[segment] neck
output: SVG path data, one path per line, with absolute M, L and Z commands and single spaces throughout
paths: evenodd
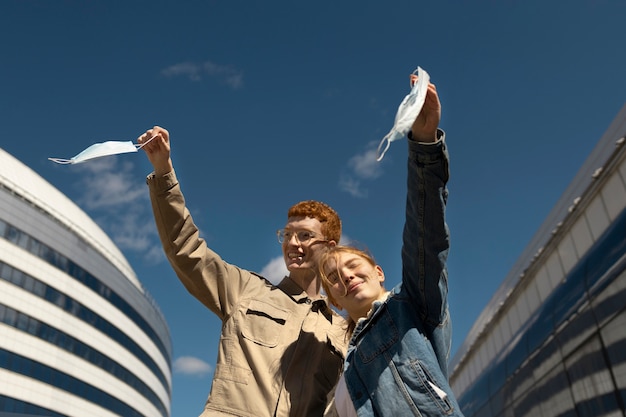
M 349 313 L 350 318 L 356 323 L 359 319 L 367 317 L 369 313 L 371 310 L 371 305 L 366 308 L 357 310 L 353 310 L 353 311 Z
M 316 299 L 320 297 L 320 287 L 321 289 L 320 281 L 316 274 L 311 270 L 295 270 L 290 272 L 290 278 L 303 289 L 311 299 Z
M 382 289 L 379 296 L 370 303 L 364 307 L 359 309 L 355 309 L 351 312 L 348 312 L 349 315 L 354 322 L 357 322 L 359 319 L 367 317 L 371 314 L 373 305 L 375 301 L 381 301 L 385 299 L 390 292 Z

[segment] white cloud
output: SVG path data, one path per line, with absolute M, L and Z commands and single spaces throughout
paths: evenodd
M 272 259 L 260 272 L 260 274 L 274 284 L 279 283 L 288 273 L 284 260 L 282 256 Z
M 176 64 L 162 70 L 161 74 L 167 77 L 185 76 L 192 81 L 200 81 L 201 77 L 200 73 L 202 68 L 196 64 L 189 62 L 185 62 L 183 63 Z
M 202 80 L 204 76 L 217 78 L 234 89 L 240 89 L 243 85 L 243 73 L 242 71 L 227 65 L 216 64 L 210 61 L 201 63 L 187 62 L 176 64 L 161 70 L 161 74 L 167 77 L 174 77 L 183 76 L 194 82 L 198 82 Z
M 144 252 L 150 249 L 157 237 L 153 220 L 144 216 L 140 216 L 140 213 L 134 212 L 120 213 L 115 221 L 110 224 L 111 232 L 116 242 L 120 247 L 138 252 Z
M 145 260 L 151 263 L 160 263 L 165 259 L 155 227 L 148 195 L 148 190 L 145 184 L 144 176 L 136 174 L 133 164 L 129 162 L 120 162 L 119 157 L 106 157 L 86 162 L 77 166 L 81 174 L 80 180 L 74 185 L 79 189 L 80 195 L 77 201 L 112 239 L 121 250 L 126 250 L 136 252 Z
M 372 180 L 380 177 L 383 173 L 381 163 L 377 160 L 377 144 L 374 142 L 370 142 L 364 151 L 353 156 L 349 159 L 346 165 L 350 171 L 341 174 L 339 181 L 339 188 L 357 198 L 366 198 L 368 194 L 367 190 L 363 186 L 362 180 Z
M 346 191 L 354 197 L 359 198 L 363 198 L 367 197 L 367 190 L 361 188 L 361 183 L 359 181 L 348 175 L 349 176 L 342 176 L 339 181 L 339 187 L 342 191 Z
M 382 171 L 380 163 L 377 159 L 377 149 L 370 146 L 369 149 L 352 157 L 348 162 L 348 166 L 352 169 L 354 174 L 359 178 L 366 179 L 376 179 L 382 175 Z
M 198 358 L 190 356 L 183 356 L 176 359 L 173 364 L 173 369 L 175 373 L 193 376 L 203 377 L 209 374 L 213 371 L 213 367 L 209 364 Z
M 161 245 L 154 244 L 147 250 L 143 253 L 143 257 L 148 263 L 155 264 L 162 263 L 165 259 L 165 255 L 161 246 Z
M 340 238 L 340 241 L 341 245 L 351 245 L 352 241 L 352 239 L 348 236 L 344 234 L 342 234 Z
M 107 157 L 84 163 L 83 165 L 79 165 L 80 169 L 84 174 L 79 183 L 82 192 L 82 196 L 79 203 L 88 209 L 94 210 L 118 207 L 135 203 L 139 200 L 146 197 L 145 189 L 141 188 L 137 188 L 137 181 L 135 181 L 132 163 L 127 163 L 117 164 L 117 157 Z

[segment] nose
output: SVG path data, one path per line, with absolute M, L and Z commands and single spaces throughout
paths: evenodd
M 349 283 L 354 277 L 350 270 L 345 269 L 341 271 L 341 274 L 345 283 Z
M 294 233 L 289 237 L 290 238 L 285 240 L 285 243 L 291 244 L 293 239 L 294 241 L 295 239 L 295 244 L 298 245 L 300 244 L 300 242 L 298 238 L 296 233 Z

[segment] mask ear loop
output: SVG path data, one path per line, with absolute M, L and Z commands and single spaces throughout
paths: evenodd
M 73 162 L 74 161 L 70 159 L 54 158 L 49 157 L 48 160 L 52 161 L 59 164 L 72 164 Z
M 146 141 L 144 143 L 140 144 L 135 144 L 135 145 L 137 148 L 137 150 L 141 149 L 146 145 L 149 143 L 159 135 L 157 134 L 156 134 Z
M 391 142 L 389 139 L 392 135 L 393 131 L 389 133 L 381 140 L 377 149 L 377 153 L 376 162 L 380 162 L 383 158 L 388 149 L 389 149 Z M 382 149 L 384 145 L 384 149 L 380 150 Z

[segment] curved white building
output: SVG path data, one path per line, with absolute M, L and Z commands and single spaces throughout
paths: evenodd
M 171 340 L 166 322 L 153 300 L 142 286 L 126 259 L 106 234 L 81 209 L 45 180 L 0 148 L 0 415 L 34 415 L 80 417 L 169 417 L 171 396 Z
M 466 417 L 575 417 L 626 416 L 626 106 L 624 106 L 541 227 L 474 325 L 452 362 L 451 384 Z

